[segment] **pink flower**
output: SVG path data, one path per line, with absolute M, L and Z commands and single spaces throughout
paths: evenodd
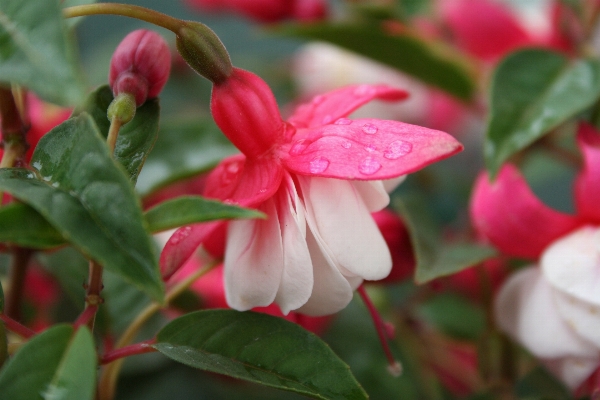
M 511 165 L 504 166 L 493 184 L 484 173 L 477 179 L 471 203 L 471 211 L 474 224 L 480 233 L 507 255 L 537 260 L 539 267 L 525 268 L 512 275 L 499 292 L 496 302 L 496 318 L 500 327 L 540 359 L 570 387 L 575 388 L 589 376 L 600 364 L 600 272 L 600 209 L 597 202 L 600 197 L 600 137 L 593 127 L 582 123 L 576 139 L 586 162 L 575 183 L 574 193 L 577 215 L 573 216 L 550 209 L 535 197 L 515 167 Z
M 109 75 L 109 83 L 115 96 L 121 93 L 128 93 L 134 96 L 137 107 L 141 106 L 148 98 L 156 98 L 168 80 L 171 64 L 171 58 L 168 46 L 164 39 L 157 33 L 149 30 L 139 29 L 128 34 L 117 47 L 111 59 Z
M 190 7 L 206 11 L 219 12 L 235 12 L 261 22 L 275 22 L 287 19 L 296 19 L 302 21 L 310 21 L 323 19 L 327 13 L 327 3 L 323 0 L 185 0 Z
M 211 107 L 215 120 L 223 132 L 243 153 L 224 159 L 207 178 L 205 195 L 227 202 L 257 208 L 269 217 L 263 220 L 241 220 L 228 223 L 224 265 L 226 297 L 230 307 L 241 310 L 277 303 L 285 315 L 293 309 L 308 315 L 323 315 L 337 312 L 346 306 L 363 279 L 378 280 L 388 275 L 391 268 L 391 258 L 385 242 L 370 214 L 387 206 L 389 198 L 381 180 L 397 178 L 460 151 L 462 146 L 446 133 L 394 121 L 346 118 L 353 110 L 374 99 L 397 100 L 407 97 L 406 92 L 381 85 L 350 86 L 318 97 L 299 107 L 287 121 L 282 120 L 274 96 L 264 81 L 250 72 L 235 69 L 227 80 L 213 88 Z M 198 245 L 225 225 L 223 221 L 180 228 L 170 239 L 160 256 L 163 275 L 168 277 L 192 255 Z

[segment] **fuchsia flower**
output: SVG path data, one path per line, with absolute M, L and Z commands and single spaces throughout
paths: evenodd
M 327 3 L 323 0 L 186 0 L 186 3 L 191 7 L 207 11 L 227 11 L 236 12 L 261 22 L 275 22 L 287 19 L 296 19 L 302 21 L 310 21 L 323 19 L 327 12 Z
M 230 77 L 213 88 L 211 107 L 216 122 L 223 132 L 242 152 L 221 162 L 207 179 L 205 195 L 227 202 L 257 208 L 269 217 L 264 220 L 241 220 L 228 223 L 224 265 L 226 299 L 231 307 L 242 311 L 276 302 L 285 315 L 293 309 L 308 315 L 331 314 L 344 308 L 363 279 L 378 280 L 387 276 L 391 268 L 390 253 L 370 213 L 386 206 L 389 200 L 381 180 L 400 177 L 460 151 L 462 147 L 454 138 L 442 132 L 394 121 L 345 118 L 355 109 L 374 99 L 392 101 L 406 98 L 406 92 L 383 85 L 352 86 L 317 97 L 310 103 L 300 106 L 287 122 L 282 120 L 274 96 L 264 81 L 250 72 L 235 69 Z M 182 265 L 202 242 L 224 226 L 224 221 L 181 228 L 170 238 L 161 255 L 163 276 L 168 277 Z
M 571 388 L 575 388 L 589 376 L 600 364 L 600 248 L 600 166 L 600 135 L 592 126 L 581 124 L 577 138 L 584 157 L 584 167 L 575 181 L 574 193 L 577 215 L 573 216 L 550 209 L 535 197 L 516 168 L 511 165 L 504 165 L 495 182 L 490 183 L 486 174 L 482 174 L 476 182 L 471 204 L 472 220 L 479 232 L 508 256 L 537 260 L 539 267 L 526 268 L 512 275 L 499 292 L 496 302 L 496 318 L 500 327 L 535 355 L 541 359 Z

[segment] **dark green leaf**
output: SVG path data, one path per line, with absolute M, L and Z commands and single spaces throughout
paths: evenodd
M 146 212 L 145 217 L 149 227 L 148 230 L 154 233 L 190 224 L 222 219 L 251 218 L 265 218 L 264 214 L 258 211 L 225 204 L 218 201 L 206 199 L 199 196 L 185 196 L 164 202 Z
M 124 166 L 130 177 L 131 181 L 135 184 L 144 163 L 156 141 L 158 135 L 159 117 L 159 108 L 158 99 L 153 99 L 148 101 L 136 110 L 135 118 L 120 129 L 115 147 L 114 158 Z M 75 111 L 73 115 L 78 115 L 82 112 L 87 112 L 92 116 L 102 135 L 106 138 L 110 127 L 110 123 L 107 117 L 107 109 L 113 99 L 112 91 L 108 85 L 100 87 L 90 94 L 83 106 Z
M 66 238 L 83 253 L 137 286 L 158 301 L 162 301 L 163 289 L 156 258 L 150 239 L 144 228 L 144 223 L 139 203 L 127 178 L 119 165 L 112 159 L 93 122 L 86 113 L 65 122 L 44 136 L 40 141 L 32 158 L 32 166 L 38 170 L 38 174 L 28 170 L 13 168 L 0 170 L 0 189 L 8 192 L 34 208 Z
M 222 158 L 238 152 L 219 130 L 212 119 L 195 119 L 184 121 L 174 120 L 161 123 L 158 139 L 154 149 L 147 159 L 136 188 L 144 195 L 175 180 L 187 177 L 207 171 L 218 163 Z
M 42 249 L 52 248 L 66 243 L 61 234 L 50 224 L 34 209 L 26 204 L 18 203 L 13 203 L 0 208 L 0 242 L 9 243 L 29 248 Z
M 444 333 L 454 338 L 470 340 L 474 341 L 479 339 L 485 330 L 485 314 L 483 310 L 467 300 L 455 294 L 449 293 L 443 293 L 430 299 L 422 305 L 419 309 L 420 314 L 435 325 Z
M 541 399 L 567 400 L 572 398 L 567 388 L 546 370 L 540 367 L 534 369 L 530 372 L 518 382 L 515 387 L 516 394 L 520 399 L 543 400 Z
M 0 81 L 7 83 L 15 83 L 29 88 L 46 100 L 64 105 L 78 104 L 83 97 L 83 87 L 75 54 L 75 48 L 68 33 L 62 14 L 62 9 L 57 0 L 39 0 L 33 1 L 11 0 L 0 0 Z
M 425 202 L 419 196 L 404 196 L 402 200 L 398 199 L 393 204 L 402 215 L 410 234 L 417 263 L 415 275 L 415 281 L 421 284 L 440 277 L 450 275 L 477 264 L 496 255 L 497 251 L 491 247 L 473 243 L 456 243 L 446 244 L 442 243 L 440 229 L 432 219 L 424 206 Z
M 20 348 L 0 372 L 0 400 L 21 400 L 39 399 L 41 395 L 46 399 L 93 399 L 96 374 L 96 355 L 93 341 L 90 332 L 85 328 L 81 328 L 74 336 L 72 327 L 65 325 L 57 325 L 34 337 Z
M 276 317 L 252 312 L 241 313 L 233 310 L 209 310 L 188 314 L 169 323 L 157 336 L 158 343 L 154 347 L 172 359 L 194 367 L 242 379 L 320 399 L 366 399 L 367 395 L 351 374 L 348 367 L 332 352 L 330 348 L 315 335 L 304 330 L 297 325 Z
M 4 311 L 4 294 L 1 282 L 0 280 L 0 313 L 3 313 Z
M 73 336 L 63 354 L 61 362 L 52 380 L 43 393 L 44 399 L 49 400 L 77 400 L 94 399 L 95 397 L 97 358 L 94 341 L 92 336 L 88 328 L 84 326 L 77 330 Z
M 487 168 L 493 176 L 510 156 L 526 147 L 556 127 L 592 105 L 600 95 L 600 61 L 591 59 L 571 60 L 561 54 L 541 49 L 530 49 L 516 52 L 509 56 L 498 66 L 493 78 L 490 96 L 490 117 L 487 129 L 484 149 Z
M 460 60 L 458 54 L 451 54 L 449 49 L 444 48 L 442 43 L 430 43 L 410 34 L 389 34 L 385 32 L 376 25 L 366 24 L 339 24 L 321 23 L 311 24 L 288 25 L 276 31 L 286 35 L 318 40 L 327 41 L 395 68 L 464 100 L 468 100 L 472 97 L 475 87 L 473 80 L 464 60 Z

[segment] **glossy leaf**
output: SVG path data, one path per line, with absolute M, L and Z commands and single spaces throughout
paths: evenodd
M 453 54 L 440 43 L 429 43 L 412 34 L 400 33 L 389 34 L 384 31 L 376 25 L 364 24 L 346 24 L 310 23 L 312 24 L 289 25 L 277 31 L 282 34 L 316 40 L 327 41 L 390 66 L 415 77 L 428 84 L 443 90 L 463 100 L 467 100 L 471 98 L 475 89 L 475 85 L 465 61 L 460 59 L 459 54 Z
M 72 326 L 62 325 L 57 325 L 34 337 L 21 347 L 0 372 L 0 400 L 22 400 L 37 399 L 41 396 L 45 399 L 73 399 L 82 400 L 94 398 L 96 374 L 96 354 L 91 334 L 87 328 L 81 328 L 74 335 Z
M 56 0 L 23 1 L 19 0 L 0 0 L 0 81 L 7 83 L 15 83 L 29 88 L 45 100 L 63 105 L 77 104 L 83 97 L 83 87 L 75 54 L 75 48 L 62 15 L 62 8 Z
M 25 204 L 16 202 L 0 208 L 0 242 L 9 243 L 24 247 L 38 249 L 46 249 L 56 247 L 66 243 L 62 235 L 33 208 Z
M 213 167 L 222 159 L 237 152 L 235 148 L 220 131 L 211 119 L 195 118 L 187 121 L 173 120 L 162 123 L 159 132 L 159 136 L 154 149 L 147 159 L 137 184 L 136 189 L 144 195 L 178 179 L 187 177 L 207 171 Z
M 304 330 L 297 325 L 276 317 L 252 312 L 241 313 L 233 310 L 211 310 L 188 314 L 169 323 L 157 336 L 158 343 L 153 346 L 161 352 L 171 358 L 187 365 L 237 378 L 242 379 L 320 399 L 366 399 L 367 395 L 351 374 L 348 367 L 317 336 Z
M 149 210 L 145 214 L 145 218 L 148 224 L 149 231 L 154 233 L 190 224 L 223 219 L 252 218 L 265 218 L 264 214 L 255 210 L 242 208 L 197 196 L 184 196 L 172 200 L 166 201 Z
M 159 116 L 159 108 L 158 99 L 151 99 L 137 109 L 134 119 L 120 129 L 115 147 L 114 158 L 124 166 L 130 177 L 131 181 L 135 184 L 144 163 L 155 143 L 158 136 Z M 85 111 L 91 115 L 99 129 L 101 134 L 107 138 L 110 126 L 110 122 L 107 117 L 107 110 L 114 97 L 108 84 L 98 88 L 90 94 L 82 107 L 77 109 L 73 114 L 77 115 Z
M 484 150 L 487 170 L 494 176 L 502 164 L 511 156 L 531 144 L 556 127 L 592 105 L 600 95 L 600 61 L 591 59 L 570 60 L 561 54 L 541 49 L 530 49 L 516 52 L 506 58 L 496 69 L 492 82 L 490 98 L 490 116 L 484 146 Z
M 15 168 L 0 170 L 0 188 L 33 207 L 66 238 L 83 253 L 140 288 L 158 301 L 162 301 L 163 289 L 158 270 L 156 256 L 149 237 L 145 230 L 140 205 L 124 172 L 108 154 L 108 150 L 91 119 L 86 113 L 67 121 L 44 136 L 40 141 L 30 163 L 38 172 Z
M 394 205 L 402 215 L 409 231 L 417 263 L 415 274 L 415 283 L 422 284 L 443 276 L 450 275 L 477 264 L 496 255 L 497 251 L 491 247 L 473 243 L 460 242 L 447 244 L 442 242 L 440 229 L 429 215 L 427 209 L 423 206 L 424 202 L 417 196 L 405 196 L 401 200 L 397 200 Z

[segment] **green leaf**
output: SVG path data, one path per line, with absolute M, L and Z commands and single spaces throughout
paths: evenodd
M 490 95 L 490 117 L 485 138 L 484 149 L 487 168 L 493 176 L 509 157 L 528 146 L 548 132 L 592 105 L 600 95 L 600 61 L 591 59 L 570 60 L 561 54 L 547 50 L 537 49 L 530 49 L 516 52 L 510 55 L 499 65 L 494 74 Z
M 454 338 L 458 339 L 475 341 L 479 339 L 484 332 L 486 327 L 485 312 L 479 307 L 461 296 L 451 293 L 443 293 L 433 297 L 419 307 L 419 313 L 438 327 L 444 333 Z
M 45 389 L 43 395 L 46 400 L 77 400 L 94 399 L 95 395 L 97 359 L 94 341 L 91 333 L 87 327 L 83 326 L 77 330 L 63 354 L 62 359 L 49 386 Z
M 210 310 L 190 313 L 171 322 L 158 333 L 155 348 L 170 358 L 190 366 L 320 399 L 368 399 L 367 395 L 351 374 L 347 365 L 342 362 L 321 339 L 298 326 L 283 319 L 263 314 L 251 312 L 242 313 L 232 310 Z
M 424 206 L 425 202 L 418 196 L 412 196 L 408 195 L 394 201 L 394 206 L 402 215 L 408 229 L 415 254 L 417 263 L 415 275 L 415 283 L 422 284 L 440 277 L 450 275 L 477 264 L 496 255 L 497 251 L 491 247 L 468 242 L 446 244 L 442 242 L 440 228 L 431 218 L 428 211 Z
M 376 25 L 368 24 L 340 24 L 321 23 L 317 24 L 309 24 L 287 25 L 276 31 L 281 34 L 329 42 L 388 65 L 449 93 L 460 99 L 467 100 L 473 96 L 475 85 L 465 61 L 460 59 L 458 54 L 453 54 L 440 43 L 427 42 L 413 35 L 400 33 L 388 34 Z
M 36 336 L 23 345 L 4 367 L 0 372 L 0 400 L 24 400 L 37 399 L 41 396 L 46 399 L 94 399 L 96 372 L 96 353 L 91 335 L 87 328 L 80 328 L 74 335 L 72 326 L 64 325 L 57 325 Z
M 159 106 L 158 99 L 150 99 L 137 109 L 134 119 L 120 129 L 115 147 L 114 158 L 124 166 L 130 177 L 131 181 L 135 184 L 144 163 L 155 143 L 158 136 L 159 118 Z M 107 110 L 114 97 L 108 84 L 100 87 L 90 94 L 82 107 L 73 112 L 75 116 L 87 111 L 94 120 L 102 135 L 107 138 L 110 126 L 110 122 L 107 117 Z
M 220 131 L 212 119 L 208 118 L 195 118 L 191 120 L 173 120 L 161 123 L 159 134 L 154 150 L 150 154 L 140 175 L 136 188 L 139 192 L 145 195 L 176 180 L 192 176 L 209 170 L 225 157 L 237 152 L 236 148 L 232 145 Z
M 75 53 L 75 48 L 62 15 L 62 8 L 57 0 L 38 0 L 34 1 L 12 0 L 0 0 L 0 81 L 7 83 L 15 83 L 29 88 L 45 100 L 63 105 L 79 104 L 83 97 L 83 86 Z
M 208 199 L 198 196 L 183 196 L 164 202 L 149 210 L 145 214 L 145 218 L 149 226 L 148 231 L 155 233 L 189 224 L 222 219 L 257 218 L 265 218 L 264 214 L 258 211 L 239 207 L 222 203 L 218 201 Z
M 4 311 L 4 294 L 1 281 L 0 282 L 0 313 L 3 313 Z
M 0 242 L 9 243 L 24 247 L 38 249 L 46 249 L 53 248 L 66 243 L 62 235 L 33 208 L 25 204 L 16 202 L 0 208 Z
M 71 243 L 87 256 L 137 286 L 158 301 L 162 301 L 164 291 L 154 250 L 150 238 L 145 230 L 141 209 L 130 183 L 119 165 L 112 159 L 93 122 L 87 114 L 68 120 L 44 136 L 39 143 L 30 163 L 38 172 L 15 168 L 0 169 L 0 189 L 8 192 L 37 210 L 49 222 Z
M 544 399 L 567 400 L 572 398 L 567 388 L 557 378 L 553 376 L 546 370 L 543 368 L 539 367 L 534 369 L 530 372 L 518 382 L 516 383 L 515 388 L 516 395 L 520 399 L 540 400 Z

